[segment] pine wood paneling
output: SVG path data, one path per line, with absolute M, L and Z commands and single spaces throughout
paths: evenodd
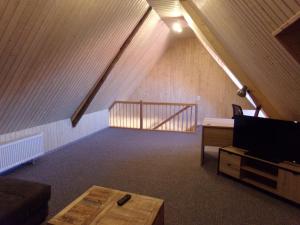
M 14 131 L 69 118 L 89 91 L 118 50 L 148 7 L 146 0 L 56 0 L 0 0 L 0 116 L 0 134 Z M 131 53 L 131 61 L 127 60 L 126 64 L 136 63 L 142 58 L 146 60 L 143 65 L 150 65 L 158 57 L 153 49 L 162 47 L 159 35 L 154 32 L 155 24 L 159 23 L 158 19 L 152 16 L 152 20 L 148 20 L 147 37 L 155 35 L 156 39 L 150 39 L 154 42 L 146 42 L 140 39 L 136 39 L 137 43 L 132 44 L 137 47 Z M 150 57 L 144 57 L 145 51 L 139 53 L 139 46 L 146 43 Z M 117 87 L 107 91 L 107 96 L 113 95 Z M 143 72 L 144 68 L 138 71 L 138 67 L 134 67 L 135 75 Z M 126 70 L 123 80 L 132 71 Z M 91 111 L 98 111 L 99 105 L 94 103 L 98 106 Z M 167 33 L 166 29 L 158 30 Z M 123 86 L 125 93 L 128 87 Z M 131 77 L 131 82 L 136 80 Z
M 272 32 L 276 31 L 279 27 L 300 11 L 300 4 L 299 0 L 253 0 L 249 1 L 233 0 L 193 0 L 207 20 L 207 24 L 221 42 L 228 52 L 233 57 L 246 73 L 259 91 L 266 97 L 283 118 L 293 120 L 300 120 L 300 65 L 296 61 L 278 41 L 272 36 Z M 171 12 L 177 8 L 178 0 L 161 1 L 157 0 L 148 0 L 149 4 L 162 16 L 172 16 Z
M 248 78 L 249 77 L 241 67 L 236 61 L 228 52 L 222 44 L 207 25 L 205 19 L 201 13 L 193 3 L 189 1 L 183 1 L 181 2 L 183 9 L 184 16 L 188 22 L 198 38 L 206 49 L 212 56 L 215 60 L 226 73 L 229 77 L 230 76 L 234 81 L 235 77 L 240 81 L 235 81 L 240 88 L 245 84 L 251 90 L 252 102 L 255 98 L 255 105 L 262 105 L 264 110 L 267 114 L 269 116 L 277 118 L 281 118 L 280 114 L 277 111 L 263 94 L 256 87 Z M 255 97 L 253 100 L 253 96 Z
M 91 103 L 98 92 L 106 80 L 112 70 L 122 56 L 122 55 L 130 44 L 132 40 L 136 34 L 144 24 L 145 21 L 151 12 L 153 8 L 149 6 L 147 10 L 143 16 L 131 32 L 122 45 L 119 50 L 113 58 L 109 63 L 109 64 L 103 72 L 100 77 L 89 92 L 88 94 L 81 103 L 78 107 L 74 113 L 71 118 L 72 122 L 72 125 L 75 127 L 82 117 Z
M 160 16 L 163 20 L 164 18 L 165 17 L 178 17 L 182 16 L 181 13 L 181 9 L 180 4 L 178 0 L 147 0 L 147 1 L 156 11 Z
M 169 43 L 169 28 L 163 23 L 155 12 L 151 12 L 148 18 L 145 22 L 145 24 L 135 36 L 130 45 L 124 53 L 123 56 L 114 67 L 109 76 L 99 91 L 88 110 L 88 112 L 92 112 L 107 108 L 116 100 L 126 100 L 152 68 L 157 61 L 162 55 Z
M 108 110 L 103 110 L 101 111 L 84 115 L 82 119 L 76 128 L 73 128 L 70 120 L 68 119 L 62 120 L 47 124 L 18 131 L 5 134 L 0 136 L 0 144 L 2 144 L 40 133 L 43 133 L 45 151 L 50 151 L 58 148 L 91 134 L 107 127 L 108 127 Z
M 300 120 L 300 65 L 295 60 L 273 36 L 271 33 L 283 24 L 300 10 L 300 6 L 299 1 L 289 0 L 267 0 L 261 1 L 257 0 L 249 1 L 242 1 L 236 0 L 224 1 L 214 0 L 206 1 L 194 0 L 201 12 L 205 17 L 210 27 L 228 51 L 236 60 L 239 65 L 243 68 L 257 88 L 263 93 L 282 116 L 283 118 L 291 120 Z
M 238 104 L 245 108 L 252 108 L 245 99 L 240 98 L 236 94 L 237 88 L 213 59 L 210 55 L 200 43 L 197 38 L 176 39 L 169 47 L 163 56 L 153 68 L 149 74 L 142 82 L 129 98 L 131 100 L 157 101 L 178 102 L 195 102 L 199 103 L 198 110 L 199 123 L 206 117 L 232 117 L 232 103 Z M 200 96 L 200 101 L 198 101 L 196 96 Z

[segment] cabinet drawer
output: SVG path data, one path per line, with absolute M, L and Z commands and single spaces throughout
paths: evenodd
M 219 171 L 224 173 L 228 175 L 236 178 L 240 178 L 240 169 L 241 157 L 236 155 L 232 154 L 222 151 L 220 151 L 220 152 Z
M 232 154 L 224 151 L 220 151 L 220 161 L 224 162 L 237 166 L 239 169 L 240 167 L 241 161 L 241 157 L 237 155 Z

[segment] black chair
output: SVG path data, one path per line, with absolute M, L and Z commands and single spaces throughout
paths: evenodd
M 231 118 L 234 118 L 236 116 L 243 116 L 243 111 L 241 106 L 234 104 L 232 104 L 233 112 L 233 117 Z

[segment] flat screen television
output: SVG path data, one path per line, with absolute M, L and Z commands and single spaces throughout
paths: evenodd
M 234 125 L 233 146 L 241 148 L 248 150 L 248 154 L 267 160 L 275 162 L 288 161 L 296 163 L 300 163 L 300 122 L 279 120 L 264 118 L 245 116 L 235 116 L 234 119 Z

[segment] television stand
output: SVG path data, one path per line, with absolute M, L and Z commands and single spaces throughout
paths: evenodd
M 264 155 L 262 155 L 250 152 L 245 152 L 246 155 L 250 156 L 264 160 L 276 163 L 280 163 L 282 160 L 281 161 L 279 157 L 267 157 Z
M 287 199 L 296 203 L 300 204 L 300 165 L 287 162 L 276 163 L 269 161 L 256 157 L 249 155 L 246 150 L 238 148 L 231 146 L 219 148 L 218 172 L 222 173 L 249 184 Z

